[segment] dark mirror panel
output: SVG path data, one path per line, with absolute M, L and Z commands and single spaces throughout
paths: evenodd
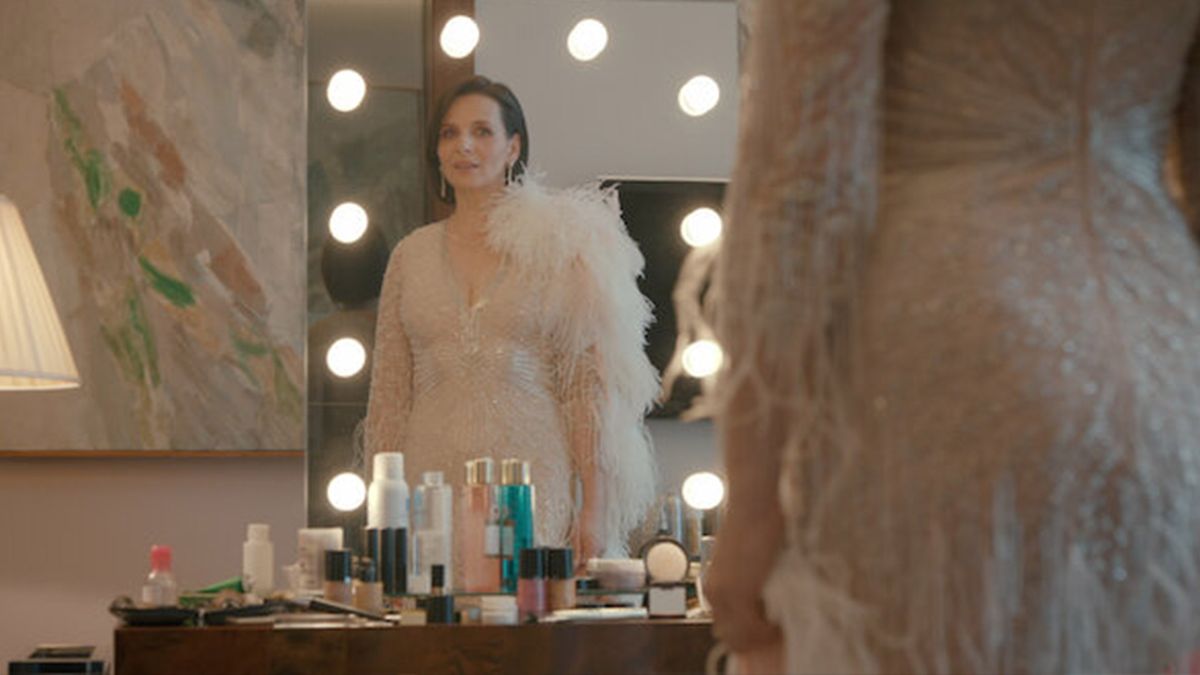
M 615 186 L 619 195 L 623 218 L 631 236 L 637 243 L 646 261 L 644 277 L 638 281 L 641 291 L 654 305 L 654 321 L 647 334 L 647 353 L 654 366 L 663 374 L 671 360 L 676 346 L 677 329 L 672 293 L 684 260 L 690 248 L 680 235 L 680 224 L 687 215 L 696 209 L 706 207 L 720 213 L 726 185 L 723 181 L 631 179 L 609 178 L 602 182 L 605 187 Z M 700 381 L 683 374 L 674 384 L 669 397 L 658 404 L 649 416 L 659 418 L 677 418 L 690 406 L 693 398 L 700 393 Z

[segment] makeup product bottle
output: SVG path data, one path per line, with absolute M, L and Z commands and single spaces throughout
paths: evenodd
M 326 528 L 303 528 L 298 531 L 298 557 L 300 584 L 303 590 L 313 593 L 319 593 L 322 589 L 325 576 L 325 551 L 343 548 L 344 532 L 341 527 L 330 527 Z
M 682 499 L 677 495 L 666 495 L 659 502 L 659 518 L 658 535 L 670 537 L 679 541 L 683 541 L 685 537 L 684 512 L 684 505 Z
M 433 564 L 430 570 L 431 588 L 426 607 L 426 623 L 433 624 L 455 624 L 454 600 L 452 596 L 446 594 L 444 581 L 446 568 L 440 564 Z
M 466 480 L 461 490 L 455 536 L 463 577 L 459 588 L 467 592 L 498 592 L 500 588 L 499 533 L 499 506 L 496 493 L 495 476 L 495 462 L 490 458 L 481 458 L 466 462 Z
M 516 591 L 521 551 L 534 546 L 535 494 L 531 479 L 530 463 L 517 459 L 505 459 L 501 466 L 501 531 L 502 587 L 505 592 Z
M 161 545 L 152 545 L 150 556 L 151 570 L 141 590 L 141 605 L 149 607 L 164 606 L 175 606 L 178 601 L 178 588 L 172 572 L 172 551 L 169 546 Z
M 373 457 L 373 479 L 368 491 L 367 525 L 366 532 L 368 554 L 375 562 L 377 572 L 385 593 L 390 595 L 401 594 L 407 592 L 408 562 L 408 534 L 410 526 L 409 501 L 409 492 L 404 473 L 404 455 L 397 452 L 380 452 Z
M 480 598 L 481 613 L 480 618 L 481 623 L 487 625 L 517 625 L 519 614 L 516 599 L 513 595 L 489 595 Z
M 247 527 L 247 539 L 243 545 L 242 581 L 244 590 L 264 598 L 274 590 L 274 565 L 273 546 L 269 534 L 269 524 L 253 523 Z
M 517 601 L 520 617 L 523 622 L 535 622 L 547 613 L 546 571 L 547 549 L 539 548 L 527 548 L 521 551 L 519 562 L 519 579 L 517 589 Z
M 452 562 L 452 536 L 453 493 L 450 487 L 444 483 L 444 474 L 438 470 L 423 473 L 423 482 L 417 489 L 422 510 L 422 521 L 417 527 L 414 539 L 414 573 L 430 581 L 430 588 L 432 588 L 431 570 L 434 565 L 442 565 L 444 575 L 444 588 L 453 588 L 454 584 L 449 572 Z
M 352 552 L 348 549 L 337 549 L 325 551 L 325 580 L 323 590 L 324 599 L 346 605 L 352 605 L 353 600 L 352 579 Z
M 573 551 L 569 548 L 553 548 L 548 550 L 547 557 L 547 610 L 551 612 L 561 609 L 570 609 L 576 606 L 576 581 L 574 576 L 573 559 Z
M 379 614 L 384 613 L 383 598 L 383 583 L 378 580 L 376 565 L 374 560 L 370 558 L 360 558 L 357 562 L 357 570 L 353 584 L 353 605 L 357 608 L 364 611 Z

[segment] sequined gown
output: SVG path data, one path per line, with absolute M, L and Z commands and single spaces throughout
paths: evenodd
M 408 481 L 416 485 L 424 471 L 443 471 L 447 482 L 459 487 L 464 481 L 465 461 L 479 457 L 516 457 L 530 461 L 537 497 L 536 532 L 542 545 L 560 545 L 567 540 L 574 508 L 572 484 L 576 466 L 567 439 L 571 405 L 585 394 L 581 378 L 574 384 L 563 380 L 561 359 L 538 326 L 539 307 L 514 271 L 503 263 L 471 307 L 450 266 L 444 226 L 439 223 L 420 228 L 405 238 L 392 253 L 381 296 L 366 434 L 368 452 L 404 451 Z
M 1182 91 L 1186 119 L 1182 185 L 1195 203 L 1200 146 L 1195 144 L 1198 64 L 1188 65 L 1200 4 L 1185 0 L 1136 3 L 1119 0 L 906 0 L 890 4 L 865 0 L 760 0 L 753 8 L 738 163 L 729 204 L 731 225 L 719 265 L 721 336 L 731 349 L 730 387 L 761 381 L 773 388 L 787 421 L 782 502 L 787 518 L 787 545 L 764 596 L 771 614 L 783 625 L 791 672 L 1165 672 L 1200 644 L 1200 250 L 1180 202 L 1168 190 L 1166 154 Z M 738 413 L 734 399 L 724 398 L 722 415 Z

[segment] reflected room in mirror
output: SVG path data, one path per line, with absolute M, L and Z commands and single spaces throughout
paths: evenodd
M 620 195 L 628 229 L 648 261 L 642 289 L 655 303 L 649 356 L 660 370 L 670 357 L 674 342 L 669 288 L 688 247 L 679 237 L 679 210 L 694 201 L 717 210 L 732 163 L 737 111 L 738 25 L 734 3 L 710 1 L 615 1 L 574 3 L 545 0 L 475 0 L 472 11 L 481 35 L 476 50 L 453 64 L 437 45 L 437 34 L 423 34 L 439 4 L 313 1 L 310 5 L 309 246 L 309 424 L 308 519 L 311 526 L 341 525 L 357 533 L 365 522 L 363 505 L 343 512 L 331 507 L 327 491 L 333 477 L 349 471 L 370 482 L 357 433 L 366 413 L 374 343 L 375 301 L 337 301 L 331 292 L 339 268 L 362 280 L 342 285 L 370 289 L 380 282 L 378 243 L 390 251 L 408 233 L 441 217 L 423 163 L 425 121 L 437 96 L 449 86 L 437 73 L 482 74 L 509 85 L 521 101 L 529 127 L 530 171 L 552 189 L 620 175 Z M 688 472 L 717 469 L 718 461 L 708 422 L 682 423 L 675 418 L 697 388 L 684 380 L 649 423 L 659 467 L 659 493 L 676 492 Z M 358 259 L 346 244 L 331 243 L 330 218 L 339 205 L 352 201 L 362 207 L 375 234 L 356 241 Z M 367 88 L 357 111 L 339 112 L 327 98 L 331 77 L 347 68 L 360 72 Z M 567 35 L 585 18 L 604 23 L 608 39 L 603 49 L 586 61 L 573 54 Z M 357 341 L 346 378 L 331 371 L 330 348 L 346 337 Z M 445 478 L 457 485 L 464 479 L 460 470 Z M 386 4 L 389 18 L 369 8 Z M 422 477 L 409 474 L 408 483 L 416 486 Z M 390 39 L 378 26 L 393 27 Z M 413 49 L 424 38 L 426 50 Z

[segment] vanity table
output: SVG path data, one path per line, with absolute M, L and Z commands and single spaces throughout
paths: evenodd
M 705 661 L 713 642 L 709 620 L 645 620 L 622 622 L 529 624 L 520 626 L 444 625 L 374 627 L 281 627 L 262 625 L 203 627 L 118 627 L 114 636 L 115 675 L 138 675 L 176 673 L 208 673 L 228 675 L 368 675 L 374 673 L 703 673 Z

